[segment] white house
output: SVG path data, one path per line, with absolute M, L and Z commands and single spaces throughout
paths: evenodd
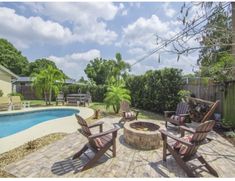
M 3 94 L 3 96 L 7 96 L 9 94 L 13 92 L 13 86 L 12 82 L 13 80 L 18 78 L 18 76 L 6 68 L 4 66 L 0 65 L 0 90 L 2 90 Z

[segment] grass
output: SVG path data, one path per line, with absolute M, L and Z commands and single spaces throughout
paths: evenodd
M 89 107 L 93 109 L 98 110 L 99 108 L 100 112 L 100 117 L 103 117 L 111 115 L 114 116 L 120 116 L 120 114 L 115 114 L 112 108 L 106 109 L 106 105 L 104 103 L 98 102 L 94 102 L 90 104 Z M 160 119 L 162 120 L 163 118 L 164 117 L 159 114 L 157 114 L 152 112 L 139 109 L 135 109 L 133 110 L 137 110 L 139 111 L 139 115 L 138 118 L 147 119 L 154 119 L 158 120 Z
M 61 139 L 67 135 L 66 133 L 52 133 L 54 134 L 47 135 L 43 137 L 36 139 L 25 144 L 21 146 L 9 151 L 2 154 L 0 154 L 0 178 L 3 177 L 15 177 L 15 176 L 10 174 L 3 170 L 4 167 L 9 164 L 17 161 L 23 158 L 27 155 L 47 145 L 51 144 L 51 143 Z
M 46 106 L 47 106 L 44 100 L 23 100 L 25 101 L 29 101 L 30 102 L 30 106 L 33 107 Z M 52 106 L 56 105 L 56 102 L 54 101 L 50 102 L 53 104 L 49 106 Z
M 106 105 L 104 103 L 100 102 L 93 102 L 91 103 L 90 103 L 89 107 L 96 110 L 100 110 L 100 116 L 101 118 L 104 117 L 111 115 L 114 116 L 120 116 L 120 114 L 115 114 L 111 106 L 109 109 L 106 109 Z M 149 111 L 138 109 L 134 109 L 139 111 L 139 118 L 146 119 L 157 119 L 155 120 L 163 119 L 163 117 L 159 114 L 154 113 Z M 26 101 L 30 101 L 31 108 L 32 107 L 46 106 L 46 105 L 44 100 L 24 100 Z M 55 106 L 55 101 L 52 101 L 52 105 Z

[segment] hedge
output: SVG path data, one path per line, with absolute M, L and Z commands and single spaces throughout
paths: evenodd
M 81 93 L 85 93 L 89 91 L 92 97 L 92 101 L 99 102 L 103 102 L 105 94 L 107 90 L 107 87 L 104 85 L 96 85 L 76 84 L 73 84 L 69 85 L 64 85 L 62 88 L 63 93 L 64 91 L 65 97 L 67 94 L 71 94 L 78 93 L 79 88 L 81 92 Z
M 143 109 L 151 111 L 158 113 L 162 113 L 166 110 L 175 110 L 177 104 L 180 100 L 178 93 L 181 89 L 183 83 L 182 76 L 182 71 L 178 69 L 170 68 L 164 68 L 166 69 L 151 71 L 147 71 L 144 75 L 136 76 L 131 76 L 127 78 L 126 85 L 130 91 L 132 100 L 131 99 L 132 106 Z

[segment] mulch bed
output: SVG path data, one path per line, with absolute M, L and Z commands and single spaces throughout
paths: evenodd
M 15 177 L 15 176 L 10 174 L 3 170 L 2 169 L 7 165 L 11 163 L 19 160 L 23 158 L 27 155 L 43 147 L 63 138 L 68 134 L 65 133 L 52 133 L 54 134 L 47 135 L 43 137 L 36 139 L 25 144 L 21 146 L 9 151 L 2 154 L 0 154 L 0 177 Z

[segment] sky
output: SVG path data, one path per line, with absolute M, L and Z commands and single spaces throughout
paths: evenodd
M 78 80 L 82 76 L 86 78 L 84 70 L 89 61 L 99 57 L 106 59 L 114 59 L 117 52 L 122 53 L 122 59 L 128 63 L 133 64 L 147 53 L 158 47 L 156 43 L 156 35 L 163 39 L 169 39 L 182 29 L 182 23 L 178 19 L 182 2 L 163 2 L 165 3 L 157 2 L 102 2 L 76 2 L 72 3 L 68 2 L 50 2 L 40 2 L 36 3 L 32 2 L 15 2 L 2 2 L 0 5 L 0 38 L 4 38 L 9 41 L 27 57 L 30 62 L 40 58 L 47 58 L 55 62 L 57 66 L 67 75 L 72 78 Z M 192 73 L 198 57 L 198 52 L 187 56 L 181 56 L 177 62 L 177 55 L 160 51 L 131 67 L 131 74 L 139 75 L 144 73 L 148 70 L 152 70 L 161 69 L 165 67 L 171 67 L 183 69 L 183 74 Z M 198 43 L 193 39 L 189 42 L 193 45 Z M 160 56 L 160 62 L 158 61 Z

